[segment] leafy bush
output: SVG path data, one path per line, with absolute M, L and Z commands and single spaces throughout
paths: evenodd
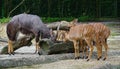
M 89 16 L 80 16 L 78 19 L 81 21 L 88 21 L 89 20 Z
M 41 17 L 42 21 L 46 23 L 48 23 L 60 21 L 64 20 L 67 21 L 71 21 L 76 18 L 74 17 L 62 17 L 64 18 L 56 17 L 52 18 L 54 17 Z M 92 21 L 106 21 L 111 19 L 112 20 L 114 19 L 110 18 L 95 18 L 88 16 L 82 16 L 78 17 L 79 22 L 83 22 L 87 21 L 85 22 Z M 10 22 L 8 21 L 12 18 L 4 18 L 6 17 L 0 19 L 0 23 L 5 23 Z
M 9 22 L 10 18 L 4 18 L 6 17 L 0 19 L 0 23 L 5 23 Z
M 70 21 L 74 19 L 75 18 L 71 17 L 66 18 L 68 17 L 63 18 L 55 17 L 56 18 L 48 17 L 42 17 L 43 22 L 47 23 L 60 21 L 65 20 L 66 21 Z
M 50 23 L 51 22 L 62 21 L 63 20 L 67 21 L 71 21 L 76 18 L 74 17 L 65 17 L 61 18 L 57 17 L 54 18 L 50 17 L 42 17 L 43 22 Z M 81 16 L 77 18 L 79 19 L 78 20 L 81 22 L 89 21 L 93 21 L 94 20 L 93 17 L 87 16 Z

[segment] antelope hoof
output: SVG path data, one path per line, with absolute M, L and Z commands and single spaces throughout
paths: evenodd
M 13 55 L 15 55 L 15 52 L 10 53 Z
M 13 54 L 9 53 L 10 56 Z
M 90 59 L 87 59 L 88 62 Z
M 43 50 L 41 49 L 39 49 L 37 53 L 40 55 L 44 54 Z
M 80 58 L 81 57 L 76 57 L 74 58 L 75 60 Z
M 87 59 L 89 57 L 87 56 L 84 58 Z
M 42 55 L 42 52 L 38 52 L 39 55 Z
M 97 58 L 97 60 L 99 60 L 103 57 L 99 56 L 101 57 Z
M 101 58 L 97 58 L 98 62 L 100 59 Z
M 105 58 L 102 60 L 105 61 L 107 59 Z
M 34 53 L 35 55 L 37 53 L 37 49 Z

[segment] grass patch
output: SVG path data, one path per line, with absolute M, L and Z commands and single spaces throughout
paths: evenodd
M 75 19 L 75 17 L 41 17 L 42 21 L 46 23 L 48 23 L 60 21 L 64 20 L 67 21 L 73 21 L 71 20 Z M 94 21 L 103 21 L 114 20 L 116 19 L 110 18 L 96 18 L 88 16 L 79 16 L 81 17 L 77 17 L 79 22 L 83 22 Z M 10 22 L 8 21 L 12 18 L 6 18 L 4 17 L 0 19 L 0 23 L 5 23 Z
M 118 18 L 106 17 L 103 17 L 99 18 L 95 18 L 94 21 L 118 21 Z
M 120 34 L 120 33 L 111 33 L 111 36 L 119 36 Z
M 48 17 L 42 17 L 43 22 L 47 23 L 60 21 L 64 20 L 67 21 L 71 21 L 75 18 L 71 17 L 66 18 L 68 17 L 64 18 L 54 17 L 56 18 Z
M 65 20 L 66 21 L 71 21 L 76 18 L 74 17 L 65 17 L 61 18 L 57 17 L 54 18 L 50 17 L 42 17 L 43 22 L 47 23 L 59 21 Z M 88 16 L 81 16 L 77 18 L 79 19 L 78 20 L 81 22 L 83 22 L 92 20 L 94 19 Z
M 4 17 L 0 19 L 0 24 L 3 23 L 8 23 L 11 18 L 6 18 Z
M 61 17 L 63 18 L 59 17 L 41 17 L 42 21 L 46 23 L 55 22 L 64 20 L 67 21 L 71 21 L 76 18 L 74 17 Z M 80 21 L 84 21 L 82 22 L 87 21 L 91 20 L 91 17 L 87 16 L 82 16 L 78 17 L 79 22 Z M 0 19 L 0 23 L 5 23 L 9 22 L 10 18 L 6 18 L 4 17 Z

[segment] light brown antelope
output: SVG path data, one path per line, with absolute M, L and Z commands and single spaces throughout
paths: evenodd
M 89 47 L 88 47 L 86 42 L 84 41 L 86 40 L 80 40 L 79 46 L 80 44 L 80 50 L 82 53 L 82 58 L 86 58 L 87 60 L 88 56 L 88 53 Z
M 82 53 L 82 57 L 80 58 L 85 58 L 83 57 L 87 58 L 88 56 L 88 47 L 85 41 L 86 40 L 79 40 L 79 51 L 83 52 Z M 65 30 L 61 32 L 60 33 L 58 36 L 58 38 L 62 41 L 66 42 L 69 41 L 68 31 L 65 31 Z M 61 36 L 61 37 L 60 38 L 60 36 Z
M 103 60 L 105 60 L 107 57 L 107 52 L 108 48 L 107 39 L 109 37 L 110 33 L 110 29 L 108 27 L 101 23 L 90 23 L 90 25 L 92 25 L 94 27 L 96 36 L 96 44 L 98 56 L 98 60 L 101 58 L 102 54 L 102 46 L 104 46 L 105 50 L 105 56 Z
M 110 29 L 108 27 L 101 23 L 90 23 L 90 26 L 91 24 L 94 28 L 95 32 L 94 35 L 95 33 L 95 38 L 96 40 L 95 41 L 97 49 L 98 56 L 97 60 L 99 60 L 101 58 L 102 54 L 102 46 L 104 46 L 105 50 L 105 56 L 103 60 L 105 60 L 107 57 L 107 52 L 108 48 L 107 39 L 109 37 L 110 33 Z M 84 44 L 82 49 L 85 49 L 86 47 Z M 82 48 L 82 43 L 84 42 L 81 42 L 81 46 Z M 75 24 L 78 25 L 78 24 L 79 23 Z M 84 53 L 84 50 L 83 51 Z
M 64 30 L 61 30 L 57 31 L 53 31 L 54 34 L 57 35 L 56 40 L 59 41 L 63 41 L 65 36 L 66 31 Z
M 95 32 L 93 26 L 89 24 L 77 24 L 76 26 L 77 20 L 76 19 L 72 21 L 70 25 L 70 29 L 68 33 L 66 33 L 65 39 L 66 37 L 65 41 L 68 40 L 72 41 L 74 45 L 75 55 L 75 59 L 78 59 L 79 57 L 79 43 L 81 40 L 85 40 L 85 41 L 89 47 L 90 49 L 89 55 L 87 61 L 89 61 L 89 59 L 90 59 L 94 48 L 93 47 L 92 43 L 95 38 L 93 37 L 95 36 L 94 33 Z

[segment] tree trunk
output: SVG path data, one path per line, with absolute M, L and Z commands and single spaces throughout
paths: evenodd
M 0 42 L 4 42 L 7 43 L 7 39 L 0 38 Z
M 58 41 L 56 42 L 48 41 L 41 41 L 40 45 L 41 43 L 40 47 L 41 45 L 42 51 L 43 53 L 41 54 L 53 54 L 66 53 L 73 53 L 74 52 L 73 43 L 69 41 L 68 42 L 64 42 L 60 41 L 62 42 Z
M 68 24 L 70 23 L 66 21 L 62 21 L 60 22 L 55 22 L 48 24 L 47 23 L 47 27 L 48 27 L 54 30 L 57 30 L 57 28 L 60 24 L 60 30 L 69 30 Z
M 65 42 L 52 42 L 51 40 L 42 40 L 42 41 L 40 41 L 40 46 L 41 46 L 41 49 L 40 50 L 41 52 L 42 52 L 42 54 L 58 54 L 58 53 L 72 53 L 74 51 L 73 44 L 72 42 L 67 42 L 65 43 Z M 14 51 L 20 48 L 20 47 L 29 46 L 33 43 L 31 42 L 32 38 L 24 37 L 20 39 L 14 43 L 13 48 L 14 48 Z M 8 45 L 6 46 L 2 49 L 1 54 L 7 54 L 8 53 Z M 41 51 L 42 50 L 42 51 Z

